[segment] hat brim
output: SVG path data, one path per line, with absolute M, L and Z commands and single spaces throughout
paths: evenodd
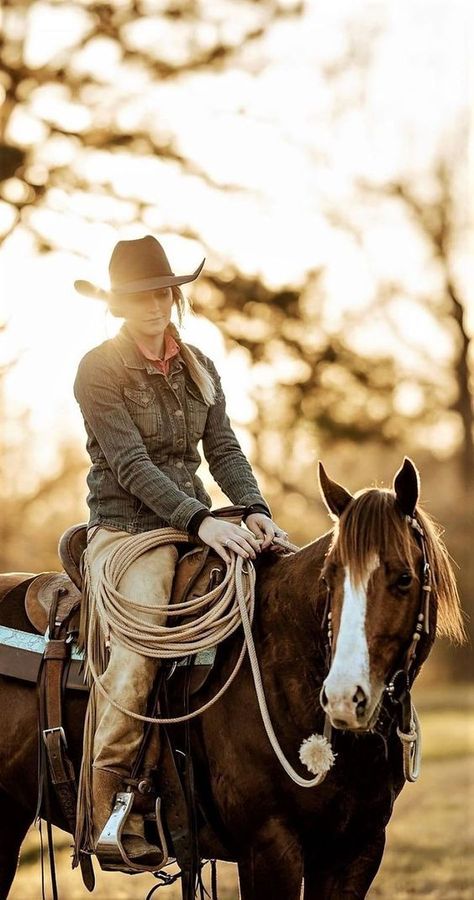
M 186 275 L 176 275 L 172 274 L 147 278 L 125 283 L 125 284 L 107 291 L 87 281 L 79 280 L 74 282 L 75 289 L 82 295 L 94 299 L 107 300 L 131 294 L 150 291 L 159 288 L 188 283 L 196 279 L 200 273 L 205 263 L 205 257 L 198 267 L 192 274 Z

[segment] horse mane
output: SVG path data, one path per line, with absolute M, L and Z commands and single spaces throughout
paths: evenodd
M 414 569 L 416 561 L 416 543 L 413 530 L 402 514 L 393 491 L 388 489 L 369 488 L 358 492 L 336 523 L 331 550 L 334 558 L 345 566 L 350 565 L 352 576 L 356 582 L 361 583 L 371 556 L 376 552 L 384 556 L 388 553 Z M 441 537 L 442 529 L 425 511 L 417 507 L 416 516 L 425 533 L 427 558 L 431 568 L 433 592 L 438 608 L 437 635 L 448 637 L 454 643 L 464 643 L 466 638 L 459 595 L 449 553 Z

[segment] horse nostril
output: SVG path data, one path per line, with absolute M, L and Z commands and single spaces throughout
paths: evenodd
M 324 686 L 323 686 L 320 693 L 320 703 L 323 709 L 327 709 L 326 708 L 328 704 L 328 700 Z
M 362 688 L 358 686 L 356 691 L 352 698 L 354 703 L 356 706 L 356 712 L 358 716 L 361 716 L 364 712 L 367 705 L 367 697 L 365 693 Z

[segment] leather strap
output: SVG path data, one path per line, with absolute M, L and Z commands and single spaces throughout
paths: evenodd
M 63 589 L 59 587 L 54 591 L 49 620 L 49 638 L 46 644 L 41 668 L 39 685 L 41 697 L 40 708 L 40 724 L 41 736 L 46 752 L 47 770 L 44 774 L 49 780 L 71 833 L 75 834 L 77 799 L 77 787 L 74 769 L 68 753 L 66 737 L 63 725 L 63 696 L 71 655 L 71 642 L 68 630 L 68 624 L 78 607 L 70 608 L 63 619 L 59 611 L 59 600 Z M 89 856 L 80 853 L 79 860 L 84 882 L 89 891 L 93 889 L 95 881 L 91 860 Z
M 169 830 L 175 856 L 181 870 L 192 870 L 192 852 L 189 815 L 182 783 L 177 769 L 176 763 L 167 727 L 163 727 L 161 732 L 162 752 L 160 759 L 160 769 L 158 777 L 159 783 L 159 789 L 166 811 L 166 823 Z

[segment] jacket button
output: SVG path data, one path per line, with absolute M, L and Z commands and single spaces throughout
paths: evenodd
M 192 483 L 191 481 L 187 481 L 186 483 L 185 481 L 185 486 L 188 487 L 192 487 Z
M 179 409 L 175 411 L 175 415 L 178 416 L 183 416 L 184 414 L 182 410 L 180 409 Z
M 179 388 L 179 387 L 178 383 L 174 383 L 173 385 L 172 383 L 172 387 L 174 390 L 178 390 Z
M 183 468 L 184 464 L 183 461 L 178 461 L 176 464 L 177 467 L 179 468 Z
M 177 445 L 180 446 L 182 446 L 184 444 L 184 440 L 183 438 L 179 438 L 177 441 Z

